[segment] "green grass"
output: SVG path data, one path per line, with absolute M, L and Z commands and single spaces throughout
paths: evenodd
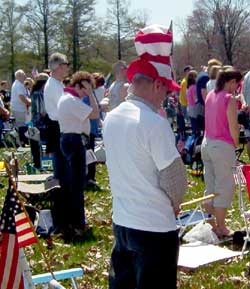
M 59 270 L 76 267 L 81 267 L 85 270 L 84 277 L 79 279 L 80 288 L 89 289 L 103 289 L 108 287 L 108 271 L 110 254 L 113 240 L 111 214 L 111 197 L 106 167 L 100 164 L 97 168 L 97 180 L 101 187 L 101 191 L 89 191 L 85 192 L 86 213 L 89 225 L 93 228 L 93 233 L 84 243 L 78 244 L 66 244 L 59 238 L 53 238 L 54 245 L 52 249 L 48 249 L 45 240 L 40 240 L 45 248 L 46 255 L 50 262 L 53 270 Z M 217 262 L 200 268 L 194 271 L 179 271 L 179 288 L 187 289 L 216 288 L 250 288 L 250 259 L 248 254 L 243 260 L 236 258 L 221 262 Z M 46 265 L 40 253 L 37 245 L 25 248 L 27 258 L 34 274 L 36 274 L 47 271 Z M 188 192 L 186 193 L 185 200 L 189 200 L 203 195 L 204 185 L 200 177 L 191 176 L 188 172 L 189 183 Z M 238 230 L 243 228 L 243 224 L 238 207 L 238 198 L 236 193 L 233 204 L 229 211 L 227 221 L 232 229 Z M 0 190 L 0 205 L 2 206 L 6 190 L 7 182 L 7 178 L 1 177 L 1 183 L 5 184 L 5 188 Z M 70 289 L 70 283 L 61 282 Z M 230 243 L 225 245 L 230 248 Z

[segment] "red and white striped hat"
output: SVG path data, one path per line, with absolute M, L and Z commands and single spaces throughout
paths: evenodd
M 172 48 L 172 32 L 167 28 L 163 26 L 159 25 L 152 25 L 140 30 L 135 37 L 135 46 L 139 59 L 131 62 L 128 68 L 127 73 L 129 81 L 132 82 L 133 78 L 136 73 L 141 73 L 149 76 L 154 79 L 158 79 L 164 82 L 168 85 L 169 90 L 178 90 L 179 86 L 172 80 L 172 72 L 170 59 Z

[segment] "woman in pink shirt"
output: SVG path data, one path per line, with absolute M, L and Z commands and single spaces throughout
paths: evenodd
M 196 81 L 197 73 L 195 70 L 191 70 L 188 74 L 187 79 L 187 90 L 186 94 L 187 104 L 187 113 L 190 119 L 192 131 L 193 136 L 194 135 L 196 135 L 197 129 L 197 117 L 195 109 L 195 104 L 197 99 L 196 90 Z
M 217 77 L 216 88 L 207 95 L 205 102 L 205 132 L 201 152 L 204 165 L 204 175 L 206 190 L 205 195 L 213 193 L 217 196 L 205 204 L 205 208 L 208 213 L 214 215 L 215 219 L 211 224 L 218 237 L 222 237 L 230 235 L 230 231 L 226 226 L 225 221 L 227 209 L 231 204 L 234 191 L 233 166 L 235 165 L 235 149 L 239 143 L 239 128 L 237 120 L 237 112 L 236 101 L 232 95 L 235 92 L 242 77 L 241 73 L 233 68 L 224 70 L 220 70 Z

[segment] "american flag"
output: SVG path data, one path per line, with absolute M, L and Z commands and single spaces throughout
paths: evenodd
M 2 235 L 1 252 L 0 259 L 0 289 L 23 289 L 24 287 L 21 264 L 19 258 L 19 249 L 27 245 L 37 242 L 37 240 L 34 234 L 28 218 L 23 216 L 24 213 L 19 200 L 16 193 L 11 189 L 9 189 L 6 196 L 2 212 L 0 223 L 0 227 Z

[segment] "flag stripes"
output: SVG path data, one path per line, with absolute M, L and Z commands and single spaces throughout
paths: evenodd
M 170 55 L 172 50 L 172 43 L 165 43 L 161 42 L 144 44 L 140 42 L 135 42 L 135 44 L 136 50 L 139 56 L 143 55 L 144 53 L 148 53 L 152 55 L 159 55 L 164 56 L 166 57 Z
M 28 245 L 35 243 L 37 241 L 32 228 L 27 217 L 24 212 L 21 213 L 15 216 L 16 230 L 17 234 L 17 238 L 20 249 L 21 248 Z
M 2 246 L 1 252 L 0 273 L 0 289 L 24 289 L 24 285 L 23 281 L 22 272 L 19 259 L 19 248 L 16 235 L 14 234 L 3 233 L 3 237 L 1 246 Z

